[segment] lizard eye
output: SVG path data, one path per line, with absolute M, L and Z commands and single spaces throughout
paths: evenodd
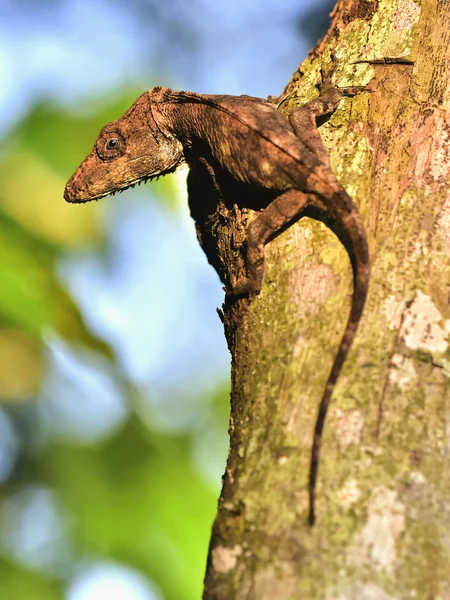
M 117 138 L 110 138 L 106 143 L 105 148 L 108 150 L 114 150 L 118 148 L 119 144 L 119 139 Z
M 96 151 L 101 160 L 108 161 L 114 160 L 124 154 L 126 150 L 126 142 L 119 131 L 112 131 L 101 133 L 96 142 Z

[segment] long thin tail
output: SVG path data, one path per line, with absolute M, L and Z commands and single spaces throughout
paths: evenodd
M 370 275 L 369 255 L 366 234 L 361 218 L 356 207 L 346 193 L 336 195 L 334 200 L 339 206 L 345 205 L 343 211 L 339 210 L 333 216 L 349 242 L 351 247 L 350 257 L 352 262 L 354 286 L 351 309 L 345 331 L 341 341 L 319 405 L 312 446 L 309 479 L 309 514 L 308 519 L 310 526 L 314 525 L 316 519 L 315 506 L 315 493 L 320 459 L 321 443 L 321 438 L 328 409 L 333 391 L 343 365 L 355 336 L 363 310 L 367 294 Z

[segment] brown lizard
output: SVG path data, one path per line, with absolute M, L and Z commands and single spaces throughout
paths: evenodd
M 78 168 L 66 185 L 64 196 L 67 201 L 78 203 L 95 200 L 153 178 L 172 172 L 186 164 L 190 167 L 188 182 L 191 212 L 195 218 L 196 206 L 202 203 L 198 177 L 209 177 L 215 191 L 234 189 L 234 197 L 249 198 L 249 207 L 259 212 L 247 228 L 245 261 L 247 276 L 235 282 L 230 291 L 235 297 L 260 293 L 264 275 L 264 245 L 303 214 L 306 207 L 313 207 L 333 219 L 346 243 L 353 269 L 354 287 L 351 309 L 346 327 L 320 402 L 313 438 L 309 479 L 309 524 L 315 524 L 315 490 L 319 464 L 322 431 L 332 392 L 357 330 L 367 295 L 370 271 L 368 246 L 364 227 L 356 206 L 332 172 L 328 155 L 317 128 L 316 118 L 332 113 L 343 95 L 354 95 L 356 88 L 338 89 L 332 86 L 330 74 L 325 78 L 319 98 L 292 111 L 288 122 L 271 102 L 248 96 L 204 95 L 158 87 L 142 94 L 125 114 L 102 129 L 91 152 Z

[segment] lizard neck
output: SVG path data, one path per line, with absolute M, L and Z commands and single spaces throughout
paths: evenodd
M 187 152 L 189 152 L 195 142 L 201 140 L 204 136 L 204 125 L 207 120 L 207 112 L 215 109 L 206 103 L 204 97 L 194 93 L 190 92 L 175 91 L 168 88 L 164 91 L 162 99 L 157 102 L 151 102 L 150 105 L 153 118 L 161 132 L 169 137 L 173 136 L 180 141 Z

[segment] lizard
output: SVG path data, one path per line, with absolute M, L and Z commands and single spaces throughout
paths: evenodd
M 316 123 L 316 118 L 331 115 L 344 95 L 352 96 L 362 90 L 354 88 L 336 88 L 331 81 L 334 68 L 323 79 L 320 94 L 316 99 L 294 109 L 287 120 L 272 101 L 249 96 L 209 95 L 157 87 L 142 94 L 122 117 L 107 124 L 100 132 L 93 148 L 67 183 L 64 193 L 65 200 L 72 203 L 82 203 L 95 200 L 174 171 L 185 165 L 189 166 L 188 185 L 189 203 L 194 221 L 201 202 L 204 177 L 209 178 L 215 194 L 220 195 L 222 190 L 231 189 L 234 197 L 249 199 L 248 206 L 258 213 L 246 228 L 245 275 L 231 282 L 227 293 L 237 298 L 259 295 L 263 282 L 265 266 L 263 246 L 303 215 L 308 206 L 330 218 L 337 226 L 350 258 L 353 274 L 353 292 L 350 314 L 319 405 L 312 443 L 308 484 L 309 504 L 308 522 L 312 526 L 316 521 L 315 498 L 323 429 L 333 390 L 359 325 L 368 291 L 370 272 L 369 250 L 364 225 L 356 206 L 332 171 L 328 155 Z

